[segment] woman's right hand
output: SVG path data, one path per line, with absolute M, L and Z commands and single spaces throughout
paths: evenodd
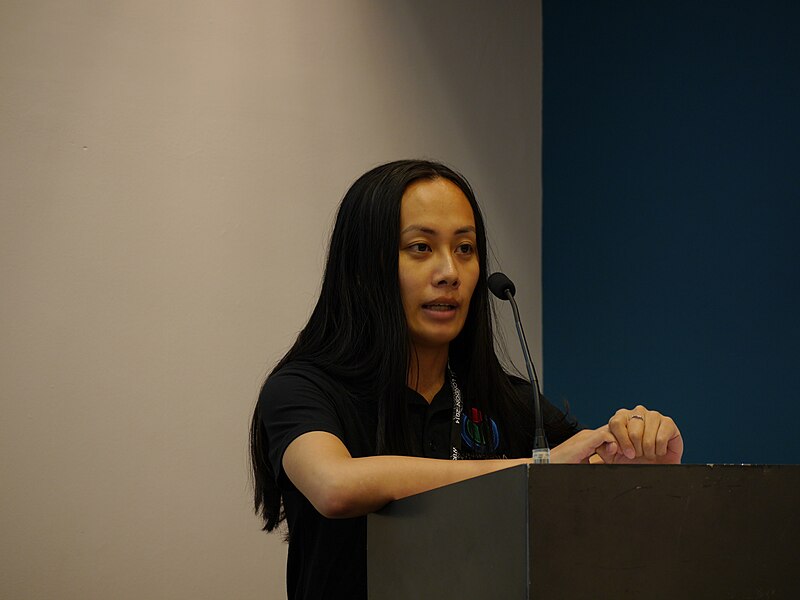
M 551 463 L 558 464 L 566 464 L 589 463 L 589 458 L 600 451 L 605 455 L 614 455 L 617 451 L 617 443 L 615 437 L 610 431 L 607 424 L 597 429 L 580 431 L 564 442 L 551 450 Z

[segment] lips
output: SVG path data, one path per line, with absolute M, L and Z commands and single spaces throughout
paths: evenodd
M 457 300 L 449 298 L 436 298 L 430 302 L 422 304 L 422 308 L 425 309 L 435 311 L 451 311 L 457 309 L 460 303 Z
M 421 305 L 423 310 L 427 314 L 435 319 L 450 318 L 455 315 L 460 305 L 458 301 L 454 299 L 445 297 L 441 297 Z
M 423 304 L 423 308 L 430 310 L 439 311 L 444 311 L 453 310 L 457 307 L 455 305 L 451 304 L 431 303 L 433 304 Z

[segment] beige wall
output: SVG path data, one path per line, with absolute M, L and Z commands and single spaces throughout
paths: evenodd
M 246 451 L 248 421 L 261 379 L 302 326 L 317 293 L 326 237 L 337 202 L 353 178 L 373 165 L 398 157 L 421 156 L 445 159 L 468 175 L 483 203 L 502 265 L 516 281 L 529 336 L 540 358 L 540 4 L 532 1 L 320 1 L 0 0 L 0 482 L 0 597 L 6 599 L 258 599 L 284 597 L 285 548 L 278 536 L 262 534 L 250 508 Z

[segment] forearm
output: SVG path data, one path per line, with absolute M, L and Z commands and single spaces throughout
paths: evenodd
M 289 445 L 283 456 L 283 470 L 298 489 L 323 516 L 334 518 L 361 516 L 380 508 L 390 501 L 481 475 L 529 462 L 525 459 L 509 460 L 475 460 L 459 461 L 400 456 L 376 456 L 353 458 L 338 438 L 326 432 L 310 432 L 299 437 Z
M 360 516 L 378 509 L 391 501 L 453 483 L 519 465 L 530 463 L 532 459 L 490 460 L 470 460 L 458 461 L 401 456 L 376 456 L 353 458 L 340 440 L 334 435 L 323 432 L 310 432 L 300 436 L 286 448 L 283 459 L 284 471 L 293 483 L 322 515 L 333 518 Z M 551 463 L 584 463 L 601 448 L 615 440 L 605 425 L 597 430 L 583 430 L 551 451 Z
M 459 461 L 398 456 L 374 456 L 362 458 L 349 459 L 349 464 L 343 465 L 342 474 L 343 497 L 347 500 L 334 516 L 341 517 L 359 516 L 377 510 L 389 502 L 446 485 L 515 466 L 529 463 L 531 459 L 493 460 L 467 460 Z

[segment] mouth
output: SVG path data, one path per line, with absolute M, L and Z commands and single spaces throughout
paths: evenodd
M 423 309 L 429 310 L 437 312 L 445 312 L 454 310 L 459 306 L 456 304 L 436 302 L 434 303 L 428 303 L 422 305 Z

